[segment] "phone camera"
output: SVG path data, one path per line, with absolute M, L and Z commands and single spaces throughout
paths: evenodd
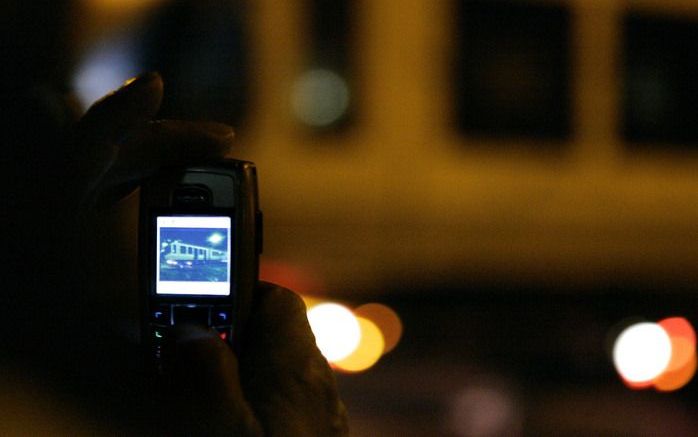
M 207 187 L 195 185 L 187 185 L 185 186 L 181 186 L 176 189 L 173 194 L 173 204 L 176 206 L 196 206 L 198 207 L 211 205 L 212 196 L 210 191 Z

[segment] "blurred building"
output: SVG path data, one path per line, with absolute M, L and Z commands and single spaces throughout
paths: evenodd
M 541 282 L 561 289 L 620 281 L 655 286 L 690 287 L 698 277 L 696 240 L 698 236 L 698 184 L 693 171 L 698 163 L 694 75 L 697 8 L 691 1 L 532 1 L 400 2 L 384 1 L 362 2 L 311 0 L 289 4 L 268 1 L 230 2 L 245 13 L 239 34 L 244 36 L 244 71 L 230 80 L 246 82 L 244 102 L 237 102 L 239 142 L 237 154 L 255 160 L 260 167 L 262 196 L 268 220 L 267 256 L 299 263 L 318 274 L 334 293 L 374 292 L 398 284 Z M 111 29 L 122 32 L 148 9 L 164 8 L 163 2 L 115 2 L 96 0 L 83 2 L 91 9 L 93 42 Z M 200 65 L 189 69 L 218 85 L 224 78 L 202 73 L 212 69 Z M 221 36 L 211 32 L 212 50 L 220 46 Z M 226 88 L 232 99 L 244 98 Z M 201 53 L 191 62 L 203 62 Z

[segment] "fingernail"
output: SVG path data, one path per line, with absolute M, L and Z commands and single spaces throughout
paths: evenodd
M 98 107 L 104 102 L 109 100 L 113 101 L 114 98 L 121 99 L 121 96 L 132 93 L 137 94 L 145 88 L 152 86 L 159 81 L 159 86 L 162 87 L 162 79 L 159 73 L 155 72 L 148 72 L 127 80 L 121 87 L 107 94 L 92 105 Z M 157 104 L 159 106 L 159 100 Z
M 128 88 L 139 87 L 143 85 L 143 84 L 147 84 L 155 80 L 160 79 L 160 74 L 157 72 L 147 72 L 129 79 L 125 81 L 118 91 Z

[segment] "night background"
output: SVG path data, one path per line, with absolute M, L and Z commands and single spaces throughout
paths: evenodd
M 698 427 L 695 334 L 689 326 L 698 324 L 698 112 L 697 108 L 698 6 L 694 0 L 518 0 L 394 1 L 304 0 L 299 2 L 211 0 L 83 0 L 58 11 L 74 23 L 69 34 L 73 55 L 62 76 L 83 108 L 130 77 L 147 70 L 160 70 L 166 85 L 161 117 L 217 120 L 232 124 L 237 132 L 234 156 L 257 163 L 266 230 L 260 277 L 302 293 L 311 312 L 329 302 L 341 303 L 347 311 L 329 320 L 351 320 L 362 336 L 356 350 L 333 360 L 354 436 L 525 436 L 556 435 L 691 436 Z M 664 355 L 663 371 L 638 384 L 618 374 L 616 352 L 622 332 L 640 322 L 654 334 L 639 338 L 640 355 L 629 363 L 643 365 Z M 124 200 L 119 218 L 132 225 L 113 249 L 127 254 L 136 245 L 136 196 Z M 104 269 L 120 270 L 133 258 L 117 255 Z M 317 330 L 334 337 L 333 325 Z

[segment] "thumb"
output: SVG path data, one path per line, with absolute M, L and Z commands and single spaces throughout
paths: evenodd
M 307 319 L 305 305 L 297 295 L 289 290 L 262 281 L 256 290 L 255 299 L 243 339 L 243 346 L 240 358 L 244 389 L 250 403 L 269 435 L 298 436 L 348 436 L 347 412 L 339 397 L 335 377 L 327 362 L 318 349 Z
M 200 435 L 234 435 L 257 436 L 262 435 L 261 428 L 244 396 L 240 385 L 237 360 L 231 349 L 220 339 L 215 331 L 200 326 L 187 325 L 175 328 L 174 341 L 170 356 L 166 358 L 165 369 L 178 420 L 186 429 L 185 435 L 189 432 Z

